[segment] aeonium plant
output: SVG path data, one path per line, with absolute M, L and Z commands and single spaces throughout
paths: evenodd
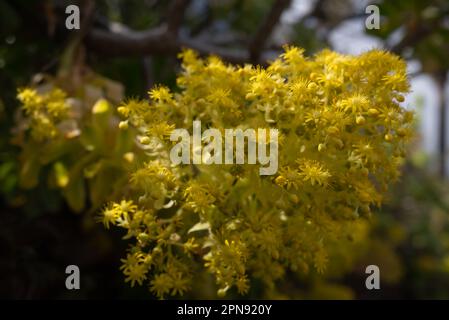
M 20 186 L 26 189 L 31 189 L 42 183 L 59 190 L 71 209 L 76 212 L 87 211 L 94 213 L 106 202 L 120 197 L 128 179 L 128 170 L 143 152 L 132 143 L 136 133 L 132 130 L 124 131 L 118 128 L 119 119 L 113 104 L 122 100 L 122 88 L 120 84 L 89 71 L 78 83 L 69 78 L 40 75 L 43 79 L 37 84 L 18 89 L 17 97 L 21 104 L 17 117 L 17 124 L 13 141 L 20 149 Z
M 201 59 L 190 49 L 181 54 L 183 69 L 177 80 L 178 90 L 174 92 L 163 86 L 157 86 L 149 92 L 150 100 L 128 100 L 117 109 L 124 119 L 119 125 L 124 131 L 132 127 L 139 131 L 138 144 L 146 153 L 146 160 L 132 172 L 121 201 L 110 203 L 102 212 L 103 223 L 108 228 L 112 225 L 125 229 L 130 246 L 121 268 L 128 283 L 141 285 L 145 282 L 157 297 L 182 294 L 191 288 L 198 274 L 209 273 L 214 277 L 219 297 L 234 289 L 241 294 L 247 293 L 252 281 L 259 281 L 268 289 L 289 270 L 300 274 L 325 272 L 338 248 L 350 248 L 352 243 L 363 241 L 366 233 L 364 226 L 372 208 L 381 204 L 388 185 L 398 179 L 407 141 L 411 139 L 413 114 L 400 105 L 409 89 L 405 62 L 388 52 L 373 50 L 357 56 L 344 55 L 326 50 L 306 59 L 301 48 L 287 47 L 284 53 L 266 68 L 251 65 L 235 66 L 226 64 L 216 57 Z M 238 138 L 224 143 L 224 151 L 219 133 L 225 134 L 228 129 L 276 131 L 276 142 L 266 138 L 262 144 L 260 136 L 244 136 L 243 145 L 248 150 L 257 143 L 257 150 L 277 150 L 277 170 L 267 175 L 260 175 L 260 163 L 250 163 L 248 155 L 239 161 L 237 151 Z M 194 123 L 199 121 L 204 129 L 213 129 L 215 134 L 196 136 Z M 228 155 L 232 155 L 227 163 L 208 162 L 209 157 Z M 193 161 L 199 145 L 203 151 L 201 161 Z M 173 161 L 173 148 L 181 153 L 174 156 L 187 161 Z M 177 129 L 184 129 L 185 136 L 172 134 Z

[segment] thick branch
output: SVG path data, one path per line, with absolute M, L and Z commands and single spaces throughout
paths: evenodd
M 269 13 L 258 29 L 256 33 L 249 46 L 250 58 L 252 62 L 257 62 L 259 59 L 265 43 L 270 36 L 273 30 L 277 24 L 283 12 L 290 4 L 292 0 L 276 0 L 271 9 Z
M 267 60 L 274 56 L 269 52 L 263 52 L 264 38 L 267 34 L 271 32 L 283 11 L 289 4 L 291 0 L 277 0 L 270 13 L 255 37 L 253 42 L 252 51 L 240 49 L 232 49 L 204 43 L 204 42 L 191 37 L 183 36 L 178 34 L 180 29 L 185 10 L 190 0 L 174 0 L 169 11 L 166 25 L 144 31 L 135 31 L 119 23 L 114 23 L 110 24 L 108 29 L 96 28 L 91 28 L 85 39 L 88 47 L 96 52 L 111 56 L 144 56 L 156 54 L 174 54 L 185 48 L 191 48 L 199 52 L 200 55 L 216 55 L 220 57 L 225 61 L 236 64 L 242 64 L 251 61 L 255 63 L 266 64 Z M 258 52 L 251 57 L 250 52 Z
M 174 40 L 170 40 L 170 38 L 166 36 L 166 28 L 156 28 L 145 31 L 135 31 L 118 24 L 113 24 L 113 30 L 106 30 L 95 28 L 91 29 L 86 39 L 88 47 L 100 53 L 113 56 L 130 55 L 140 56 L 145 55 L 168 53 L 174 52 L 177 48 Z
M 224 48 L 206 44 L 201 41 L 186 37 L 181 37 L 178 39 L 168 36 L 165 28 L 159 28 L 146 31 L 136 31 L 125 28 L 118 28 L 116 24 L 113 32 L 96 28 L 91 30 L 86 39 L 86 43 L 88 47 L 96 52 L 111 56 L 140 56 L 158 54 L 174 54 L 182 50 L 182 48 L 191 48 L 197 51 L 201 55 L 215 55 L 219 56 L 224 60 L 231 63 L 241 64 L 249 61 L 249 55 L 246 50 L 232 49 Z
M 174 54 L 180 51 L 184 48 L 191 48 L 197 51 L 201 55 L 216 55 L 220 57 L 225 61 L 236 64 L 242 64 L 250 61 L 250 57 L 247 50 L 226 48 L 208 44 L 196 39 L 185 36 L 175 38 L 168 35 L 165 27 L 156 28 L 145 31 L 138 31 L 132 30 L 118 23 L 113 23 L 111 30 L 107 30 L 96 28 L 91 29 L 86 38 L 86 43 L 88 47 L 96 52 L 111 56 L 141 56 L 157 54 Z M 255 63 L 266 64 L 267 61 L 275 56 L 271 52 L 267 51 L 260 54 L 260 58 Z
M 98 52 L 111 55 L 136 55 L 169 54 L 179 50 L 179 46 L 177 38 L 179 29 L 182 23 L 183 17 L 190 0 L 174 0 L 171 5 L 168 14 L 166 25 L 144 31 L 135 31 L 119 23 L 114 23 L 110 25 L 109 30 L 105 30 L 97 28 L 90 30 L 86 40 L 88 46 Z
M 167 32 L 172 35 L 176 36 L 181 25 L 183 20 L 185 11 L 190 2 L 190 0 L 174 0 L 169 10 L 168 15 L 167 28 Z
M 249 61 L 249 55 L 247 50 L 238 49 L 234 49 L 219 47 L 212 45 L 190 38 L 180 38 L 180 48 L 189 48 L 193 49 L 203 56 L 211 55 L 215 55 L 220 57 L 224 60 L 231 63 L 236 64 L 241 64 L 245 63 Z

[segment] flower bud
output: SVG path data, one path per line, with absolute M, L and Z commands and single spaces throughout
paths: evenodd
M 151 141 L 149 137 L 145 136 L 145 137 L 140 138 L 140 143 L 144 145 L 148 145 L 150 142 Z
M 358 125 L 362 125 L 366 123 L 364 122 L 366 122 L 364 117 L 362 116 L 357 116 L 356 118 L 356 122 Z
M 129 125 L 128 127 L 128 121 L 121 121 L 119 124 L 119 128 L 123 130 L 124 130 L 128 129 Z

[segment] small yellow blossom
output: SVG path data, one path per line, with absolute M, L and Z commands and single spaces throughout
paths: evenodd
M 163 86 L 159 86 L 149 91 L 149 95 L 154 101 L 161 102 L 167 102 L 171 100 L 172 98 L 172 96 L 169 89 L 167 87 Z
M 328 170 L 325 170 L 321 164 L 316 161 L 306 160 L 298 160 L 300 172 L 298 176 L 301 176 L 304 181 L 309 181 L 312 186 L 316 184 L 322 186 L 326 186 L 329 184 L 328 181 L 331 176 Z

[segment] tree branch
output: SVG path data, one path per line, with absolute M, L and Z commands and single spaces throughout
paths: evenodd
M 193 49 L 203 56 L 212 55 L 216 55 L 220 57 L 224 60 L 230 63 L 237 64 L 241 64 L 245 63 L 249 61 L 249 55 L 247 50 L 239 49 L 233 49 L 229 48 L 219 47 L 209 44 L 190 38 L 184 37 L 186 38 L 180 39 L 180 49 L 185 48 L 189 48 Z
M 176 51 L 175 40 L 170 40 L 170 37 L 166 37 L 166 27 L 160 27 L 144 31 L 134 31 L 120 24 L 116 23 L 111 26 L 113 26 L 112 30 L 105 30 L 97 28 L 91 29 L 86 38 L 86 45 L 97 52 L 112 56 L 123 55 L 133 55 L 138 56 L 145 55 L 169 53 Z
M 241 64 L 249 61 L 249 53 L 245 50 L 224 48 L 206 44 L 200 41 L 184 36 L 177 38 L 167 36 L 166 29 L 162 27 L 157 28 L 146 31 L 135 31 L 127 28 L 119 24 L 114 24 L 114 30 L 104 30 L 96 28 L 92 29 L 86 38 L 86 43 L 89 48 L 99 53 L 110 56 L 140 56 L 158 54 L 174 54 L 182 50 L 182 48 L 191 48 L 197 51 L 201 55 L 218 55 L 226 61 L 232 63 Z
M 167 32 L 176 37 L 179 30 L 183 20 L 185 11 L 188 6 L 190 2 L 190 0 L 174 0 L 170 7 L 168 14 Z
M 258 29 L 256 33 L 249 46 L 249 54 L 251 62 L 257 62 L 259 59 L 265 43 L 270 36 L 274 28 L 277 24 L 283 12 L 290 4 L 292 0 L 276 0 L 272 6 L 270 11 Z
M 179 31 L 185 11 L 190 0 L 174 0 L 168 14 L 167 24 L 158 27 L 143 31 L 135 31 L 120 23 L 111 23 L 107 29 L 97 28 L 91 28 L 85 39 L 87 46 L 94 51 L 105 55 L 114 56 L 144 56 L 158 54 L 174 54 L 180 51 L 184 48 L 191 48 L 197 51 L 201 55 L 216 55 L 222 58 L 224 61 L 236 64 L 243 64 L 251 61 L 265 65 L 267 60 L 275 56 L 270 51 L 263 52 L 262 48 L 264 44 L 266 34 L 271 32 L 279 18 L 283 10 L 287 7 L 291 0 L 277 0 L 275 5 L 256 35 L 252 49 L 255 54 L 251 57 L 249 50 L 227 48 L 205 43 L 197 39 L 189 37 L 185 35 L 179 35 Z

